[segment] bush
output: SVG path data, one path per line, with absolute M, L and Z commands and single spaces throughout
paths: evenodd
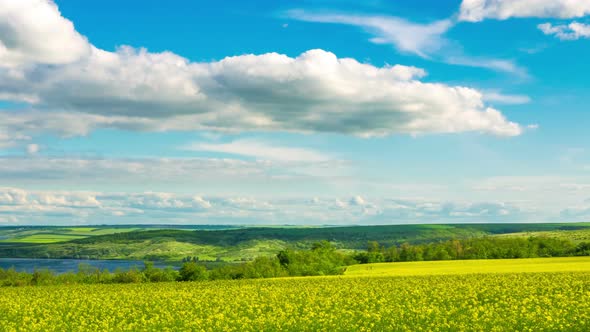
M 32 276 L 33 275 L 25 272 L 18 272 L 13 268 L 6 270 L 0 269 L 0 284 L 3 286 L 22 286 L 31 285 Z
M 179 271 L 178 281 L 200 281 L 208 279 L 208 273 L 207 269 L 203 266 L 191 261 L 192 262 L 185 262 Z
M 57 281 L 55 275 L 50 270 L 46 269 L 41 269 L 43 270 L 34 270 L 33 275 L 32 273 L 31 284 L 34 285 L 49 285 L 56 284 Z
M 327 241 L 321 241 L 313 245 L 311 250 L 282 250 L 277 256 L 280 263 L 286 270 L 290 276 L 305 276 L 328 275 L 334 275 L 343 274 L 345 270 L 343 267 L 348 263 L 348 258 L 344 255 L 336 251 L 334 247 Z
M 144 266 L 143 273 L 145 277 L 148 282 L 167 282 L 174 281 L 178 279 L 179 273 L 172 268 L 173 267 L 168 267 L 164 269 L 155 268 L 153 262 L 144 262 Z
M 118 283 L 141 283 L 147 281 L 147 280 L 144 274 L 140 271 L 135 268 L 125 271 L 119 270 L 121 269 L 116 270 L 113 278 L 113 282 Z

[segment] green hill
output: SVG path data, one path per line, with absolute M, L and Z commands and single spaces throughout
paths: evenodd
M 354 250 L 365 249 L 368 241 L 376 241 L 387 247 L 404 243 L 414 244 L 487 236 L 541 236 L 586 238 L 590 236 L 590 223 L 568 224 L 474 224 L 418 225 L 356 226 L 338 227 L 250 227 L 232 228 L 228 226 L 118 226 L 70 227 L 66 228 L 52 227 L 8 228 L 0 229 L 0 236 L 5 237 L 0 242 L 0 257 L 122 259 L 148 259 L 174 261 L 189 256 L 209 261 L 217 260 L 230 261 L 248 260 L 258 256 L 270 256 L 285 248 L 309 248 L 312 243 L 322 240 L 328 240 L 341 250 Z

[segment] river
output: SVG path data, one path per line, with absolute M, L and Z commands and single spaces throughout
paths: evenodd
M 71 271 L 77 272 L 79 264 L 85 264 L 101 269 L 99 270 L 107 269 L 112 272 L 118 269 L 128 270 L 135 267 L 139 269 L 143 268 L 144 264 L 143 261 L 131 260 L 95 260 L 73 259 L 39 259 L 17 258 L 0 258 L 0 268 L 7 269 L 14 267 L 17 271 L 32 272 L 36 269 L 48 269 L 53 271 L 56 273 L 63 273 Z M 163 268 L 169 266 L 169 264 L 155 262 L 154 267 Z

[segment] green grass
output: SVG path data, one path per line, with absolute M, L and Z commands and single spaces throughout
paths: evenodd
M 141 228 L 134 227 L 130 227 L 128 228 L 95 228 L 92 230 L 83 230 L 75 229 L 77 228 L 72 229 L 72 233 L 87 234 L 85 235 L 91 236 L 108 235 L 112 234 L 130 232 L 144 230 Z
M 82 239 L 93 236 L 110 235 L 118 233 L 138 231 L 143 229 L 135 227 L 123 228 L 118 227 L 114 228 L 108 227 L 69 227 L 65 228 L 57 227 L 49 227 L 45 228 L 34 228 L 10 229 L 0 230 L 0 235 L 4 236 L 0 242 L 5 243 L 16 243 L 20 244 L 24 243 L 37 244 L 48 244 L 65 242 Z
M 521 273 L 544 272 L 590 272 L 590 257 L 562 257 L 558 258 L 505 259 L 469 260 L 414 262 L 378 263 L 349 266 L 344 274 L 347 276 L 409 276 L 432 275 L 470 274 L 481 273 Z
M 141 259 L 147 257 L 151 257 L 166 261 L 178 261 L 187 256 L 197 256 L 201 260 L 215 260 L 220 252 L 220 249 L 214 246 L 206 245 L 199 245 L 174 241 L 163 241 L 159 242 L 155 242 L 139 244 L 140 245 L 135 244 L 130 249 L 132 249 L 128 255 L 117 257 L 114 258 L 133 259 Z
M 96 230 L 98 228 L 94 227 L 72 227 L 68 228 L 64 228 L 64 230 L 67 230 L 71 232 L 82 233 L 92 232 Z
M 85 238 L 85 236 L 74 235 L 58 234 L 35 234 L 33 235 L 17 238 L 13 238 L 6 240 L 1 241 L 3 242 L 20 243 L 45 244 L 54 243 L 65 242 L 73 240 Z

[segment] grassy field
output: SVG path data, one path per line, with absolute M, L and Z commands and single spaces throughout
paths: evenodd
M 530 273 L 473 273 L 473 262 L 458 262 L 444 274 L 436 274 L 441 267 L 437 262 L 421 263 L 415 267 L 415 276 L 395 276 L 399 264 L 391 264 L 387 277 L 383 276 L 378 269 L 350 268 L 362 274 L 337 277 L 316 277 L 182 283 L 94 285 L 72 285 L 7 288 L 0 289 L 0 331 L 178 331 L 183 330 L 206 331 L 409 331 L 588 331 L 590 327 L 590 274 L 587 262 L 566 259 L 546 260 L 546 269 L 538 268 L 544 263 L 523 261 L 517 271 Z M 499 272 L 519 266 L 504 261 L 487 261 L 488 272 Z M 533 272 L 543 270 L 580 270 L 580 263 L 586 271 L 570 272 Z
M 558 258 L 505 259 L 499 260 L 475 260 L 453 261 L 409 262 L 383 263 L 368 264 L 349 266 L 346 271 L 345 275 L 350 276 L 410 276 L 433 275 L 470 274 L 485 273 L 521 273 L 544 272 L 590 272 L 590 257 L 562 257 Z
M 36 228 L 28 228 L 24 227 L 22 228 L 0 229 L 1 242 L 5 244 L 13 243 L 22 244 L 28 243 L 33 244 L 46 244 L 68 242 L 73 240 L 77 240 L 95 236 L 109 235 L 118 233 L 138 231 L 143 229 L 135 227 L 127 227 L 123 228 L 119 227 L 70 227 L 62 228 L 58 227 Z
M 73 240 L 85 238 L 85 236 L 65 234 L 36 234 L 32 235 L 26 236 L 21 237 L 13 238 L 9 240 L 5 240 L 2 242 L 19 243 L 27 243 L 38 244 L 36 243 L 43 244 L 52 243 L 65 242 Z
M 223 230 L 236 228 L 236 227 L 225 225 L 184 225 L 180 226 L 174 225 L 124 225 L 110 226 L 101 225 L 92 227 L 82 226 L 71 226 L 67 227 L 51 226 L 24 226 L 0 227 L 0 242 L 5 244 L 16 243 L 20 244 L 25 243 L 37 244 L 42 243 L 46 244 L 67 242 L 73 240 L 131 232 L 141 232 L 159 230 L 175 230 L 180 231 L 207 230 Z M 43 237 L 43 240 L 38 240 Z

